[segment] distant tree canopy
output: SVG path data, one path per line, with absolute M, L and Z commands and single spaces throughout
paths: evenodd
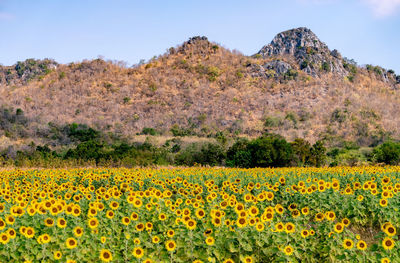
M 161 146 L 156 146 L 151 143 L 151 137 L 147 137 L 144 143 L 129 143 L 123 140 L 117 139 L 112 140 L 101 132 L 85 125 L 73 123 L 59 128 L 50 123 L 51 133 L 70 143 L 70 147 L 66 150 L 56 152 L 47 145 L 35 145 L 33 142 L 25 146 L 25 150 L 14 151 L 12 147 L 0 153 L 0 164 L 11 163 L 18 166 L 34 166 L 68 163 L 122 166 L 172 165 L 191 166 L 197 165 L 239 167 L 243 168 L 262 167 L 315 166 L 355 165 L 367 162 L 372 163 L 383 163 L 393 165 L 400 164 L 400 142 L 387 141 L 375 147 L 369 151 L 360 150 L 356 142 L 348 141 L 343 142 L 341 148 L 332 148 L 328 153 L 323 141 L 318 141 L 313 144 L 302 138 L 297 138 L 290 143 L 282 136 L 272 133 L 266 133 L 256 139 L 236 138 L 233 144 L 228 143 L 227 133 L 217 132 L 212 141 L 205 142 L 199 141 L 184 146 L 179 136 L 167 141 Z M 5 127 L 10 123 L 14 124 L 24 122 L 23 112 L 4 110 L 0 124 Z M 150 135 L 157 135 L 156 130 L 149 128 L 143 128 L 143 134 Z
M 324 158 L 326 150 L 322 142 L 318 141 L 313 145 L 303 139 L 297 139 L 292 143 L 288 143 L 282 136 L 268 133 L 256 139 L 250 141 L 246 139 L 238 139 L 228 150 L 226 164 L 233 167 L 270 167 L 299 166 L 319 166 L 323 165 Z

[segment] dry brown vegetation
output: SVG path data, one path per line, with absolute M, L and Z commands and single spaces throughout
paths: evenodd
M 83 123 L 106 132 L 112 132 L 131 139 L 145 127 L 153 127 L 165 135 L 170 135 L 170 128 L 175 125 L 193 130 L 198 136 L 206 136 L 213 132 L 224 130 L 255 137 L 264 131 L 266 120 L 269 131 L 278 133 L 290 140 L 300 136 L 312 142 L 320 138 L 324 138 L 333 143 L 343 140 L 357 140 L 360 145 L 369 145 L 388 136 L 399 137 L 400 129 L 399 101 L 400 97 L 399 84 L 385 80 L 373 72 L 360 68 L 352 81 L 328 72 L 315 79 L 300 70 L 290 57 L 279 57 L 298 69 L 298 76 L 292 80 L 281 77 L 268 78 L 257 75 L 252 65 L 261 65 L 270 59 L 245 56 L 238 52 L 228 50 L 206 39 L 194 38 L 143 65 L 132 68 L 99 59 L 64 65 L 55 65 L 47 72 L 27 81 L 18 80 L 18 76 L 6 82 L 6 73 L 11 71 L 14 67 L 4 67 L 0 73 L 0 102 L 4 107 L 21 108 L 28 122 L 25 140 L 43 140 L 41 135 L 50 129 L 49 122 L 61 125 L 74 122 Z M 1 137 L 1 144 L 11 143 L 7 138 Z M 5 134 L 0 131 L 0 137 Z

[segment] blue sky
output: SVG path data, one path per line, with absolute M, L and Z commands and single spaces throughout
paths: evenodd
M 52 58 L 61 63 L 74 62 L 103 56 L 107 59 L 126 61 L 130 65 L 163 53 L 170 47 L 180 44 L 192 36 L 203 35 L 229 49 L 236 49 L 247 55 L 253 55 L 264 45 L 270 42 L 277 33 L 288 29 L 304 26 L 309 28 L 332 49 L 338 49 L 344 56 L 355 59 L 359 64 L 369 63 L 393 69 L 400 75 L 400 0 L 263 0 L 207 0 L 195 1 L 185 0 L 165 1 L 147 0 L 143 1 L 111 0 L 0 0 L 0 64 L 11 65 L 17 61 L 29 58 Z

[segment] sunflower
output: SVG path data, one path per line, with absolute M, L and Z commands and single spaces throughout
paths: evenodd
M 315 217 L 315 221 L 320 222 L 324 220 L 325 216 L 323 213 L 320 212 L 316 214 Z
M 255 206 L 251 206 L 249 209 L 249 214 L 254 217 L 258 215 L 259 211 L 259 209 Z
M 140 223 L 135 226 L 135 227 L 137 231 L 143 231 L 145 227 L 146 226 L 142 223 Z
M 388 203 L 387 199 L 380 199 L 379 203 L 381 207 L 385 207 L 389 204 Z
M 47 227 L 51 227 L 54 226 L 54 220 L 51 218 L 46 218 L 44 221 L 44 222 Z
M 53 257 L 56 261 L 57 260 L 61 259 L 62 255 L 61 251 L 56 251 L 53 253 Z
M 304 238 L 308 237 L 309 235 L 309 231 L 305 229 L 306 230 L 302 230 L 301 232 L 301 236 Z
M 8 243 L 10 239 L 8 235 L 5 233 L 1 233 L 0 236 L 0 241 L 2 244 L 6 244 Z
M 391 237 L 395 235 L 396 235 L 396 228 L 394 226 L 390 225 L 386 227 L 384 231 L 387 235 Z
M 175 231 L 173 230 L 169 230 L 167 231 L 167 235 L 170 239 L 171 238 L 175 235 Z
M 294 233 L 295 231 L 295 225 L 292 223 L 289 222 L 285 224 L 285 232 L 288 233 Z
M 68 249 L 72 249 L 76 247 L 77 245 L 77 241 L 73 238 L 67 238 L 66 243 L 66 245 Z
M 247 221 L 245 217 L 239 217 L 236 222 L 237 226 L 240 228 L 242 228 L 246 226 L 247 225 Z
M 275 209 L 276 213 L 281 214 L 283 214 L 284 210 L 284 207 L 282 205 L 278 204 L 275 206 Z
M 173 252 L 176 248 L 176 244 L 174 240 L 168 240 L 165 244 L 165 246 L 168 251 Z
M 382 244 L 385 250 L 389 250 L 393 249 L 394 245 L 395 247 L 395 242 L 392 238 L 388 237 L 386 237 L 382 242 Z
M 245 258 L 244 256 L 243 262 L 246 263 L 253 263 L 254 262 L 252 256 L 246 256 Z
M 109 205 L 110 208 L 114 210 L 118 209 L 119 205 L 119 203 L 115 201 L 112 201 Z
M 108 262 L 112 261 L 113 257 L 111 252 L 107 249 L 102 249 L 100 252 L 100 257 L 99 255 L 100 260 L 104 262 Z
M 82 236 L 84 231 L 82 227 L 77 226 L 77 227 L 74 228 L 73 232 L 76 237 L 80 237 Z
M 34 237 L 35 231 L 32 227 L 27 227 L 25 230 L 25 236 L 30 239 L 31 238 L 33 238 Z
M 301 209 L 302 214 L 304 215 L 308 215 L 309 213 L 309 208 L 307 207 L 305 207 Z
M 131 220 L 135 221 L 139 219 L 139 217 L 137 213 L 133 212 L 132 212 L 130 217 L 131 219 Z
M 342 221 L 342 222 L 346 228 L 347 227 L 350 225 L 350 220 L 347 218 L 343 218 Z
M 204 232 L 204 235 L 207 236 L 211 235 L 213 232 L 213 230 L 209 228 L 210 229 L 206 229 Z
M 6 226 L 6 222 L 4 220 L 0 219 L 0 230 L 3 230 Z
M 186 226 L 189 230 L 193 230 L 195 229 L 197 224 L 196 221 L 195 221 L 192 219 L 191 219 L 187 221 Z
M 108 210 L 107 212 L 106 210 L 106 216 L 108 219 L 112 219 L 114 216 L 115 215 L 113 211 L 112 210 Z
M 261 232 L 265 229 L 265 225 L 263 223 L 259 222 L 255 225 L 257 231 L 260 232 Z
M 339 222 L 340 223 L 336 223 L 334 227 L 334 231 L 337 233 L 339 233 L 343 232 L 344 228 L 344 224 Z
M 292 255 L 293 251 L 293 247 L 289 245 L 287 246 L 283 249 L 284 254 L 288 256 Z
M 205 241 L 207 245 L 212 246 L 210 245 L 214 245 L 215 241 L 216 240 L 212 237 L 211 236 L 207 237 Z
M 344 239 L 343 243 L 343 247 L 346 249 L 350 249 L 353 248 L 354 244 L 352 240 L 348 239 Z
M 332 211 L 328 211 L 326 214 L 326 216 L 327 220 L 331 221 L 335 221 L 334 220 L 336 217 L 335 213 Z
M 165 221 L 167 218 L 166 214 L 164 213 L 160 213 L 158 217 L 160 221 Z
M 61 228 L 65 228 L 67 225 L 67 221 L 63 218 L 58 218 L 57 221 L 57 227 Z
M 126 226 L 130 224 L 130 220 L 131 221 L 129 217 L 123 217 L 121 220 L 122 224 Z
M 90 218 L 88 221 L 88 225 L 90 227 L 88 228 L 95 229 L 98 227 L 99 223 L 97 218 L 93 217 L 94 218 Z
M 100 240 L 103 245 L 106 241 L 107 239 L 107 238 L 103 236 L 102 236 Z
M 282 222 L 278 222 L 280 223 L 275 224 L 275 228 L 277 232 L 281 232 L 285 230 L 285 226 Z
M 366 250 L 367 248 L 367 243 L 365 241 L 361 240 L 360 239 L 357 243 L 356 247 L 358 248 L 356 249 L 362 250 Z
M 198 208 L 195 212 L 195 214 L 198 219 L 202 219 L 205 215 L 205 211 L 201 208 Z
M 153 236 L 152 239 L 152 243 L 155 243 L 156 244 L 160 242 L 160 238 L 157 236 Z
M 44 234 L 39 237 L 41 241 L 42 244 L 45 244 L 50 242 L 51 241 L 51 237 L 47 234 Z
M 235 262 L 231 259 L 229 258 L 227 259 L 226 259 L 222 262 L 225 263 L 233 263 Z
M 391 262 L 389 258 L 386 257 L 381 259 L 381 263 L 390 263 Z
M 13 225 L 15 221 L 15 219 L 12 215 L 8 215 L 6 218 L 6 223 L 9 225 Z
M 134 238 L 133 242 L 135 243 L 133 244 L 139 245 L 141 242 L 139 238 Z

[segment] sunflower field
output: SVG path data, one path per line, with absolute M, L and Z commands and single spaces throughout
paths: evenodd
M 225 262 L 400 262 L 399 237 L 397 230 L 400 225 L 400 167 L 362 167 L 251 169 L 205 168 L 193 168 L 149 169 L 99 169 L 0 170 L 0 262 Z

